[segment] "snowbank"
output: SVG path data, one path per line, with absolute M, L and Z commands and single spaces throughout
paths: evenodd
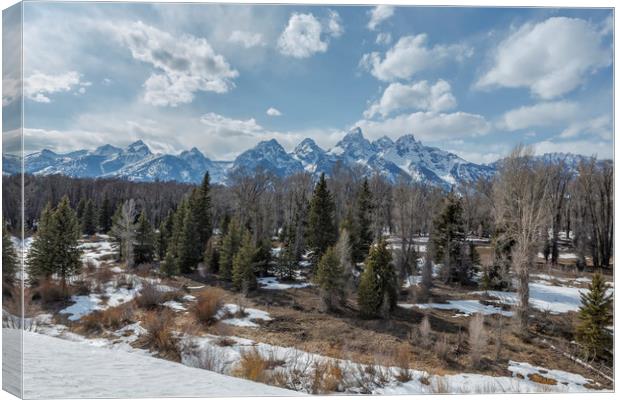
M 24 332 L 24 398 L 73 398 L 86 397 L 90 398 L 119 397 L 124 398 L 147 397 L 195 397 L 218 396 L 292 396 L 298 393 L 249 381 L 222 375 L 209 371 L 190 367 L 177 363 L 138 354 L 95 347 L 84 343 L 72 342 L 30 332 Z M 19 335 L 19 331 L 4 329 L 3 334 L 10 337 Z
M 496 306 L 482 304 L 477 300 L 452 300 L 445 304 L 441 303 L 415 304 L 398 303 L 398 305 L 404 308 L 409 308 L 416 307 L 422 309 L 430 309 L 428 308 L 447 310 L 455 310 L 459 312 L 455 317 L 462 316 L 468 316 L 477 313 L 481 313 L 485 315 L 500 314 L 507 317 L 510 317 L 514 314 L 510 311 L 506 311 Z

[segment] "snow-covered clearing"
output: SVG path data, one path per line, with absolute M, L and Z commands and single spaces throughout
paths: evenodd
M 91 263 L 97 267 L 100 267 L 104 260 L 114 258 L 117 252 L 114 248 L 107 235 L 101 235 L 97 234 L 97 241 L 80 242 L 79 248 L 83 251 L 82 256 L 82 261 L 85 263 Z
M 587 289 L 562 286 L 556 286 L 539 282 L 532 282 L 529 284 L 530 294 L 530 305 L 535 308 L 541 311 L 548 311 L 553 314 L 559 314 L 578 310 L 581 303 L 580 298 L 580 294 L 586 292 Z M 475 292 L 478 294 L 486 293 L 493 297 L 497 298 L 503 304 L 513 305 L 518 303 L 517 293 L 513 292 L 489 291 L 484 292 Z
M 72 398 L 87 397 L 91 398 L 116 397 L 192 397 L 215 396 L 298 395 L 298 393 L 250 381 L 222 375 L 206 370 L 188 367 L 182 364 L 134 353 L 130 353 L 92 346 L 84 343 L 72 342 L 30 332 L 24 332 L 24 398 Z M 19 331 L 7 329 L 2 331 L 5 336 L 19 336 Z M 14 348 L 15 357 L 19 357 L 19 348 Z
M 261 310 L 250 308 L 245 308 L 241 309 L 237 304 L 225 304 L 218 312 L 216 316 L 223 323 L 230 325 L 242 327 L 258 327 L 259 325 L 252 321 L 267 321 L 271 320 L 269 313 Z M 240 313 L 240 309 L 242 312 L 243 316 L 236 316 Z
M 398 306 L 405 308 L 411 308 L 416 307 L 422 309 L 430 309 L 455 310 L 459 312 L 453 317 L 468 316 L 477 313 L 481 313 L 485 315 L 500 314 L 507 317 L 511 317 L 514 314 L 510 311 L 506 311 L 499 307 L 495 306 L 482 304 L 477 300 L 451 300 L 444 304 L 440 303 L 414 304 L 399 303 Z

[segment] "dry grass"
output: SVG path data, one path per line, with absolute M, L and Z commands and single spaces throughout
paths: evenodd
M 213 324 L 216 320 L 216 316 L 218 312 L 222 307 L 224 303 L 223 299 L 224 293 L 220 288 L 211 288 L 201 292 L 197 297 L 197 301 L 192 310 L 197 321 L 205 325 Z
M 447 337 L 444 333 L 436 342 L 434 348 L 434 352 L 438 358 L 440 360 L 445 363 L 449 362 L 450 350 L 450 346 Z
M 161 356 L 178 361 L 180 359 L 179 350 L 177 344 L 177 340 L 173 333 L 174 317 L 173 313 L 167 309 L 160 312 L 150 312 L 142 319 L 142 326 L 146 329 L 146 334 L 141 337 L 144 347 L 158 351 Z
M 102 311 L 96 311 L 81 318 L 80 323 L 81 328 L 86 332 L 93 333 L 100 332 L 106 329 L 117 330 L 128 324 L 133 323 L 134 311 L 130 305 L 121 305 L 121 306 L 109 308 Z
M 184 347 L 183 351 L 184 355 L 184 362 L 191 366 L 216 372 L 222 374 L 226 372 L 225 355 L 221 349 L 209 345 L 202 347 L 193 341 L 189 341 Z
M 148 284 L 144 284 L 138 295 L 135 300 L 137 305 L 141 308 L 148 310 L 152 310 L 158 307 L 162 303 L 166 301 L 166 297 L 164 292 L 160 290 L 154 285 Z
M 35 296 L 41 299 L 42 303 L 49 304 L 61 301 L 67 300 L 70 296 L 70 289 L 68 285 L 63 292 L 62 286 L 50 279 L 42 282 L 39 285 L 35 290 Z
M 483 351 L 487 344 L 487 335 L 484 326 L 484 316 L 478 313 L 471 317 L 469 324 L 469 352 L 471 364 L 475 368 L 479 367 Z
M 94 275 L 94 282 L 98 285 L 104 285 L 109 282 L 114 278 L 115 274 L 109 268 L 103 267 L 99 267 L 96 271 Z
M 429 348 L 431 344 L 431 329 L 430 322 L 428 316 L 424 316 L 418 328 L 420 343 L 424 348 Z
M 340 392 L 344 390 L 344 372 L 337 361 L 315 361 L 313 365 L 313 371 L 310 392 L 313 394 L 327 394 L 335 392 Z
M 241 356 L 233 375 L 246 379 L 259 382 L 267 382 L 267 370 L 269 365 L 268 360 L 261 355 L 256 348 L 251 348 L 253 349 L 241 352 Z
M 392 359 L 390 363 L 398 368 L 399 370 L 395 377 L 399 382 L 406 382 L 411 381 L 413 377 L 410 368 L 410 366 L 412 359 L 410 348 L 406 343 L 402 343 L 392 352 L 391 357 Z
M 446 394 L 450 393 L 450 388 L 448 382 L 449 381 L 445 378 L 440 376 L 436 376 L 434 380 L 432 381 L 431 386 L 431 392 L 437 394 Z
M 527 377 L 532 381 L 541 385 L 556 385 L 558 384 L 557 380 L 551 378 L 545 377 L 537 373 L 531 373 L 533 374 L 528 374 Z

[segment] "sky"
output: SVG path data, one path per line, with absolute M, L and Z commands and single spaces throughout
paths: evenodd
M 385 135 L 393 139 L 410 133 L 423 143 L 451 151 L 471 162 L 484 163 L 503 157 L 518 143 L 531 144 L 537 153 L 570 152 L 610 159 L 613 155 L 613 10 L 607 9 L 406 7 L 378 6 L 318 6 L 116 3 L 46 3 L 24 2 L 24 151 L 28 153 L 46 148 L 60 152 L 94 148 L 107 143 L 122 147 L 141 138 L 156 152 L 177 153 L 195 146 L 211 159 L 228 161 L 260 141 L 275 138 L 289 151 L 308 136 L 327 150 L 336 144 L 351 127 L 359 126 L 370 141 Z M 21 94 L 5 81 L 3 110 L 14 110 Z

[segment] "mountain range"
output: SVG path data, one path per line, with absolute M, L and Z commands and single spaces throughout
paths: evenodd
M 490 164 L 476 164 L 465 160 L 453 153 L 423 144 L 410 134 L 401 136 L 395 141 L 385 136 L 372 142 L 365 138 L 360 128 L 350 130 L 332 149 L 324 150 L 308 137 L 297 145 L 292 152 L 288 152 L 274 139 L 260 142 L 254 147 L 240 154 L 233 161 L 215 161 L 208 158 L 195 147 L 178 155 L 153 153 L 143 141 L 139 140 L 124 148 L 107 145 L 101 146 L 92 151 L 81 150 L 60 154 L 46 149 L 24 156 L 25 173 L 37 175 L 59 174 L 82 178 L 119 178 L 134 181 L 174 181 L 188 183 L 199 183 L 205 172 L 209 171 L 213 183 L 226 184 L 230 173 L 237 171 L 251 172 L 261 168 L 283 178 L 304 171 L 317 176 L 324 172 L 328 176 L 337 165 L 350 168 L 357 168 L 367 175 L 380 174 L 393 183 L 402 179 L 420 181 L 447 188 L 457 184 L 495 175 L 500 161 Z M 550 153 L 541 156 L 543 160 L 564 160 L 574 168 L 584 156 L 559 153 Z M 19 157 L 3 154 L 3 174 L 14 174 L 20 171 Z

